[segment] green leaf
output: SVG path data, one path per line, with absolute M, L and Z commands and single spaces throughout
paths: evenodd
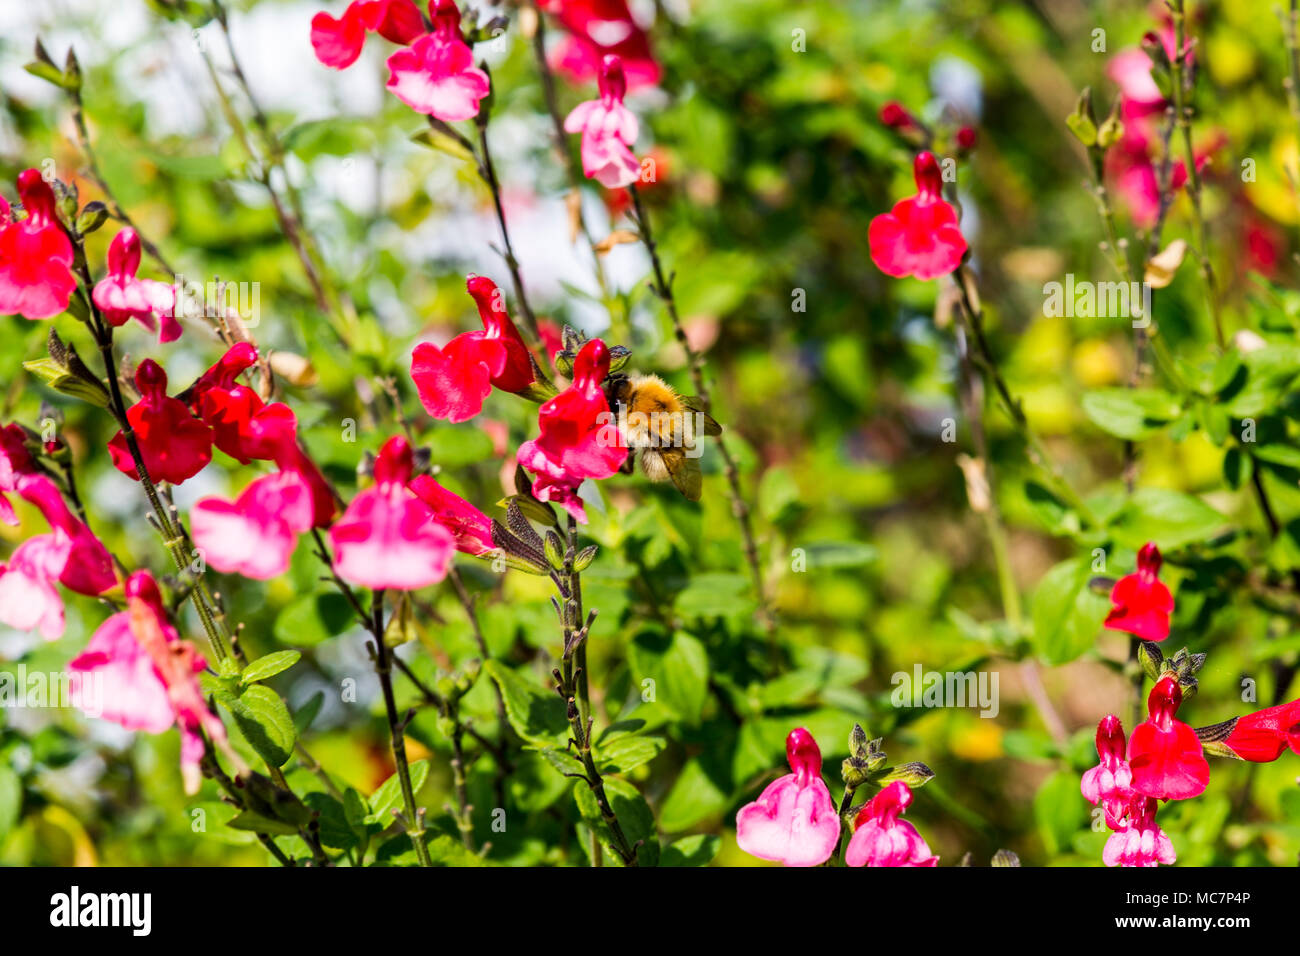
M 622 734 L 610 740 L 599 743 L 596 749 L 597 765 L 602 773 L 626 773 L 651 761 L 666 747 L 667 741 L 661 736 L 644 736 L 633 734 Z
M 508 719 L 515 730 L 523 739 L 540 748 L 566 746 L 570 730 L 564 701 L 555 693 L 532 684 L 499 660 L 491 659 L 484 664 L 484 669 L 500 688 Z
M 373 793 L 368 801 L 371 811 L 364 821 L 369 824 L 378 824 L 385 829 L 394 822 L 393 809 L 404 810 L 404 802 L 399 775 L 395 772 Z M 428 777 L 429 765 L 427 760 L 421 760 L 409 766 L 413 794 L 418 794 Z
M 718 836 L 711 834 L 699 834 L 678 839 L 663 849 L 659 865 L 663 867 L 690 867 L 707 866 L 717 855 L 721 841 Z
M 864 542 L 848 541 L 815 542 L 804 547 L 806 570 L 825 570 L 858 567 L 873 563 L 879 558 L 879 552 L 875 547 Z
M 1271 342 L 1269 347 L 1243 354 L 1244 375 L 1238 373 L 1224 393 L 1226 412 L 1235 417 L 1255 417 L 1276 410 L 1295 378 L 1300 375 L 1300 347 Z
M 1131 440 L 1141 440 L 1149 437 L 1165 425 L 1177 418 L 1181 412 L 1181 405 L 1173 395 L 1158 389 L 1107 388 L 1088 392 L 1083 396 L 1082 405 L 1085 414 L 1102 429 L 1118 437 Z
M 301 657 L 301 652 L 294 650 L 285 650 L 266 655 L 250 663 L 241 674 L 241 681 L 245 684 L 249 684 L 267 679 L 293 666 Z
M 235 829 L 251 831 L 271 835 L 293 835 L 298 833 L 298 828 L 290 823 L 265 816 L 250 810 L 243 810 L 226 824 Z
M 707 573 L 694 575 L 687 587 L 676 596 L 675 610 L 684 617 L 701 618 L 727 617 L 740 614 L 747 615 L 753 612 L 754 602 L 749 593 L 750 585 L 748 578 L 738 574 Z
M 293 715 L 294 725 L 299 735 L 304 734 L 321 710 L 325 698 L 324 691 L 318 691 L 301 707 Z
M 730 798 L 709 776 L 698 758 L 692 758 L 684 766 L 673 786 L 659 808 L 659 823 L 665 833 L 678 832 L 689 829 L 707 818 L 718 816 L 727 808 Z
M 1107 606 L 1104 599 L 1090 591 L 1087 583 L 1091 575 L 1089 563 L 1081 559 L 1071 559 L 1057 565 L 1047 572 L 1040 582 L 1034 596 L 1032 610 L 1035 650 L 1050 664 L 1062 664 L 1075 659 L 1092 647 Z
M 1148 541 L 1155 541 L 1162 550 L 1168 551 L 1212 537 L 1222 529 L 1226 520 L 1222 514 L 1194 496 L 1172 490 L 1156 488 L 1143 488 L 1134 493 L 1117 518 L 1115 528 L 1117 541 L 1136 550 Z
M 236 723 L 250 745 L 269 764 L 276 767 L 283 766 L 291 757 L 296 739 L 296 729 L 286 706 L 278 694 L 271 689 L 259 684 L 250 685 L 229 707 Z
M 343 803 L 329 794 L 317 791 L 306 794 L 303 799 L 304 803 L 318 814 L 319 832 L 321 843 L 326 847 L 341 850 L 352 849 L 360 844 L 360 837 L 350 824 Z
M 1048 856 L 1054 856 L 1070 845 L 1074 835 L 1090 821 L 1089 806 L 1080 793 L 1078 774 L 1060 770 L 1048 777 L 1036 794 L 1033 803 L 1034 816 Z
M 698 639 L 679 631 L 671 635 L 655 630 L 648 630 L 637 634 L 629 648 L 629 661 L 634 682 L 644 689 L 646 679 L 653 680 L 654 703 L 668 708 L 680 719 L 691 725 L 699 723 L 708 693 L 709 661 L 706 649 Z
M 277 616 L 274 626 L 274 636 L 282 643 L 298 646 L 312 646 L 344 632 L 355 623 L 355 612 L 347 600 L 335 591 L 301 597 L 290 604 Z

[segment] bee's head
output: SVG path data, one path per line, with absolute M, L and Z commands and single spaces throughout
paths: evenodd
M 631 380 L 626 374 L 616 373 L 607 377 L 605 384 L 605 392 L 608 403 L 613 410 L 616 406 L 626 404 L 631 392 Z

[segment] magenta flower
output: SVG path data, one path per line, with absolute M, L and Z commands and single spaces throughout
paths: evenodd
M 904 782 L 897 780 L 888 785 L 861 808 L 855 820 L 855 830 L 846 850 L 845 861 L 849 866 L 898 867 L 937 867 L 938 860 L 913 825 L 899 818 L 913 800 L 911 790 Z
M 429 475 L 419 475 L 409 482 L 409 489 L 431 509 L 434 520 L 452 534 L 455 548 L 460 552 L 476 556 L 492 551 L 496 548 L 491 535 L 491 522 L 487 516 L 467 501 L 445 488 Z
M 20 173 L 17 182 L 17 190 L 27 217 L 16 223 L 10 222 L 11 208 L 0 196 L 0 315 L 18 314 L 30 319 L 50 318 L 66 310 L 75 284 L 71 271 L 73 252 L 71 243 L 58 221 L 53 190 L 36 169 L 28 169 Z
M 375 485 L 358 493 L 340 519 L 329 530 L 336 553 L 336 569 L 340 577 L 352 583 L 376 589 L 388 588 L 412 590 L 436 583 L 444 578 L 455 546 L 453 535 L 437 521 L 431 509 L 407 487 L 413 467 L 412 450 L 404 438 L 396 435 L 382 447 L 374 467 Z
M 191 510 L 191 532 L 195 543 L 202 552 L 207 563 L 219 571 L 240 574 L 251 579 L 266 580 L 282 575 L 287 569 L 299 535 L 313 527 L 313 513 L 311 489 L 305 480 L 294 471 L 282 471 L 255 479 L 233 502 L 214 496 L 203 498 Z
M 453 0 L 438 0 L 436 7 L 430 3 L 434 31 L 415 40 L 408 48 L 396 51 L 387 60 L 391 75 L 386 86 L 397 98 L 417 112 L 448 122 L 470 119 L 478 114 L 480 101 L 488 95 L 490 87 L 488 74 L 473 65 L 473 53 L 461 36 L 460 13 Z
M 914 276 L 918 279 L 927 280 L 949 274 L 959 266 L 968 246 L 958 225 L 955 210 L 942 197 L 941 171 L 933 154 L 924 150 L 915 157 L 914 170 L 917 195 L 896 202 L 891 212 L 876 216 L 870 223 L 868 233 L 871 259 L 885 274 L 896 277 Z
M 223 724 L 206 706 L 197 676 L 207 665 L 203 656 L 190 642 L 182 641 L 166 615 L 156 583 L 148 571 L 138 571 L 127 580 L 128 610 L 110 616 L 92 637 L 85 651 L 68 665 L 75 675 L 94 675 L 102 681 L 102 717 L 129 729 L 161 734 L 175 722 L 182 735 L 182 771 L 187 794 L 197 792 L 200 777 L 199 762 L 205 750 L 201 732 L 225 751 L 240 773 L 248 771 L 242 760 L 230 749 Z
M 1158 802 L 1152 798 L 1135 795 L 1129 807 L 1124 827 L 1111 834 L 1103 850 L 1103 862 L 1108 866 L 1139 867 L 1153 867 L 1159 864 L 1173 864 L 1176 859 L 1175 851 L 1169 838 L 1154 821 Z
M 136 277 L 141 258 L 141 243 L 134 229 L 124 228 L 113 238 L 107 254 L 107 276 L 94 286 L 92 298 L 106 320 L 113 326 L 120 326 L 134 318 L 152 332 L 157 330 L 160 343 L 172 342 L 181 336 L 182 328 L 174 316 L 176 292 L 170 284 Z
M 742 850 L 761 859 L 777 861 L 789 866 L 816 866 L 826 861 L 834 851 L 840 836 L 840 820 L 828 789 L 821 777 L 821 753 L 813 737 L 806 729 L 798 728 L 789 733 L 786 743 L 787 759 L 792 771 L 768 785 L 756 801 L 741 808 L 737 815 L 737 841 Z
M 604 56 L 598 83 L 600 95 L 598 99 L 581 103 L 572 110 L 565 121 L 565 130 L 571 133 L 582 132 L 581 154 L 585 174 L 611 189 L 623 188 L 636 182 L 640 174 L 640 165 L 631 149 L 637 138 L 639 129 L 637 118 L 622 104 L 627 86 L 620 57 L 613 55 Z
M 1127 743 L 1120 718 L 1109 714 L 1099 722 L 1096 734 L 1096 747 L 1101 761 L 1099 765 L 1086 771 L 1081 778 L 1081 793 L 1091 804 L 1104 807 L 1107 825 L 1113 830 L 1120 828 L 1120 821 L 1126 812 L 1133 793 L 1131 788 L 1132 772 L 1126 757 Z
M 602 339 L 592 339 L 583 346 L 575 358 L 572 383 L 568 389 L 544 403 L 539 410 L 539 438 L 521 443 L 516 456 L 518 463 L 537 476 L 532 489 L 537 499 L 560 504 L 579 521 L 585 521 L 585 510 L 576 490 L 584 479 L 604 479 L 615 473 L 627 458 L 628 452 L 612 419 L 602 384 L 609 370 L 610 354 Z

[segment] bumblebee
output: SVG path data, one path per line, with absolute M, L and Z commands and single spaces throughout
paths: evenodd
M 657 375 L 617 374 L 607 380 L 606 395 L 623 441 L 631 451 L 621 470 L 630 474 L 638 457 L 645 477 L 656 482 L 671 479 L 675 487 L 690 501 L 699 501 L 702 489 L 702 476 L 699 459 L 702 452 L 698 445 L 699 433 L 713 437 L 721 434 L 721 426 L 704 411 L 701 400 L 694 396 L 680 396 Z

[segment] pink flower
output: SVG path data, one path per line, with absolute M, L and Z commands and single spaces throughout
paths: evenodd
M 601 339 L 592 339 L 584 345 L 575 358 L 572 384 L 563 392 L 543 404 L 539 410 L 540 436 L 521 445 L 517 458 L 525 468 L 555 480 L 567 480 L 575 485 L 587 478 L 602 479 L 614 474 L 627 458 L 628 450 L 621 442 L 616 424 L 612 421 L 602 384 L 609 371 L 610 357 L 608 348 Z
M 18 314 L 30 319 L 50 318 L 66 310 L 76 284 L 71 272 L 73 251 L 71 243 L 58 221 L 54 193 L 35 168 L 21 172 L 17 181 L 17 190 L 27 217 L 16 223 L 10 223 L 10 206 L 0 197 L 0 315 Z
M 903 781 L 893 781 L 861 808 L 855 820 L 855 830 L 846 850 L 845 861 L 849 866 L 900 867 L 932 867 L 938 865 L 938 858 L 932 854 L 927 844 L 911 824 L 899 818 L 913 800 L 910 788 Z
M 1167 674 L 1156 683 L 1148 698 L 1149 718 L 1134 729 L 1129 745 L 1129 761 L 1132 773 L 1131 786 L 1136 793 L 1157 799 L 1187 799 L 1200 795 L 1208 786 L 1209 768 L 1201 742 L 1193 728 L 1173 717 L 1184 697 L 1176 678 Z
M 191 643 L 182 640 L 168 619 L 156 583 L 147 571 L 138 571 L 127 580 L 128 610 L 112 615 L 93 635 L 85 651 L 68 665 L 83 682 L 88 674 L 102 681 L 102 713 L 97 714 L 128 729 L 160 733 L 177 723 L 182 735 L 182 769 L 187 794 L 198 791 L 199 763 L 204 751 L 201 731 L 226 752 L 240 773 L 248 770 L 229 747 L 223 724 L 206 706 L 196 675 L 207 667 L 204 657 Z
M 176 290 L 164 282 L 136 278 L 141 258 L 141 243 L 134 229 L 126 228 L 117 233 L 110 245 L 107 256 L 107 276 L 94 286 L 92 297 L 106 320 L 113 326 L 120 326 L 134 318 L 151 331 L 157 331 L 160 344 L 177 340 L 183 332 L 174 315 Z
M 440 581 L 445 577 L 454 547 L 453 535 L 437 521 L 431 509 L 407 487 L 413 467 L 412 449 L 404 438 L 396 436 L 383 445 L 375 464 L 375 486 L 358 493 L 340 519 L 329 530 L 336 553 L 336 570 L 341 577 L 352 583 L 376 589 L 388 588 L 414 590 Z
M 1126 757 L 1127 742 L 1121 722 L 1117 716 L 1108 715 L 1099 722 L 1096 735 L 1096 747 L 1101 760 L 1099 765 L 1084 772 L 1081 781 L 1081 792 L 1090 803 L 1104 807 L 1107 825 L 1112 829 L 1119 829 L 1121 820 L 1133 795 L 1131 787 L 1132 772 Z
M 612 189 L 622 188 L 636 182 L 640 174 L 640 164 L 630 149 L 638 135 L 638 120 L 623 104 L 626 86 L 622 63 L 617 55 L 604 56 L 599 77 L 599 99 L 581 103 L 572 110 L 565 121 L 565 130 L 571 133 L 582 132 L 581 153 L 585 175 Z
M 136 369 L 135 382 L 142 397 L 127 413 L 147 472 L 153 481 L 179 484 L 196 474 L 210 462 L 213 434 L 208 425 L 192 417 L 185 403 L 166 394 L 168 380 L 165 371 L 151 359 L 147 359 Z M 136 480 L 140 479 L 124 433 L 120 430 L 109 442 L 109 452 L 115 466 L 124 474 Z
M 896 277 L 913 276 L 924 281 L 949 274 L 959 266 L 968 246 L 958 227 L 955 210 L 941 197 L 942 181 L 939 166 L 932 153 L 923 150 L 915 159 L 914 168 L 917 195 L 897 202 L 891 212 L 876 216 L 870 223 L 868 236 L 872 261 L 886 274 Z
M 398 50 L 387 59 L 390 75 L 387 86 L 397 98 L 417 112 L 430 115 L 447 122 L 469 119 L 477 115 L 480 101 L 490 93 L 489 77 L 484 71 L 473 66 L 473 54 L 459 32 L 460 14 L 453 0 L 438 0 L 436 8 L 431 5 L 433 32 L 417 38 L 408 49 Z
M 535 380 L 532 360 L 528 349 L 505 309 L 502 295 L 495 283 L 485 277 L 469 276 L 467 288 L 477 305 L 485 330 L 459 334 L 441 349 L 431 343 L 419 343 L 412 354 L 411 375 L 422 403 L 432 417 L 456 423 L 468 420 L 479 413 L 493 386 L 516 393 L 527 389 Z
M 1168 865 L 1175 862 L 1176 856 L 1172 843 L 1168 837 L 1155 822 L 1157 803 L 1155 799 L 1135 795 L 1128 810 L 1125 826 L 1110 835 L 1103 851 L 1103 860 L 1106 866 L 1153 867 L 1161 863 Z
M 812 735 L 802 727 L 790 732 L 786 742 L 787 759 L 792 771 L 768 785 L 756 801 L 742 807 L 737 815 L 737 841 L 742 850 L 761 859 L 778 861 L 788 866 L 816 866 L 826 861 L 834 851 L 840 836 L 840 820 L 828 789 L 821 776 L 821 753 Z
M 111 557 L 105 547 L 83 522 L 74 516 L 64 501 L 58 487 L 44 475 L 34 474 L 18 479 L 17 488 L 19 495 L 39 509 L 50 526 L 52 535 L 61 544 L 66 541 L 68 548 L 66 562 L 56 575 L 59 582 L 74 592 L 94 597 L 118 584 Z
M 313 518 L 311 490 L 306 481 L 293 471 L 282 471 L 255 479 L 233 503 L 215 496 L 199 500 L 191 511 L 191 532 L 195 543 L 211 566 L 222 572 L 240 574 L 251 579 L 268 580 L 287 571 L 299 534 L 312 528 Z
M 429 475 L 419 475 L 409 482 L 409 489 L 431 509 L 434 520 L 452 534 L 456 550 L 475 556 L 492 551 L 496 548 L 491 535 L 491 523 L 488 517 L 468 502 L 445 488 Z
M 1162 563 L 1160 551 L 1154 543 L 1148 542 L 1140 550 L 1137 557 L 1137 571 L 1123 577 L 1113 587 L 1111 595 L 1112 607 L 1104 621 L 1107 628 L 1128 632 L 1146 641 L 1160 642 L 1167 638 L 1170 630 L 1170 616 L 1175 605 L 1170 591 L 1157 577 Z
M 0 622 L 19 630 L 37 630 L 45 640 L 57 640 L 64 632 L 65 622 L 63 602 L 54 584 L 66 564 L 71 548 L 68 538 L 55 535 L 38 535 L 22 543 L 13 553 L 8 564 L 0 562 Z

